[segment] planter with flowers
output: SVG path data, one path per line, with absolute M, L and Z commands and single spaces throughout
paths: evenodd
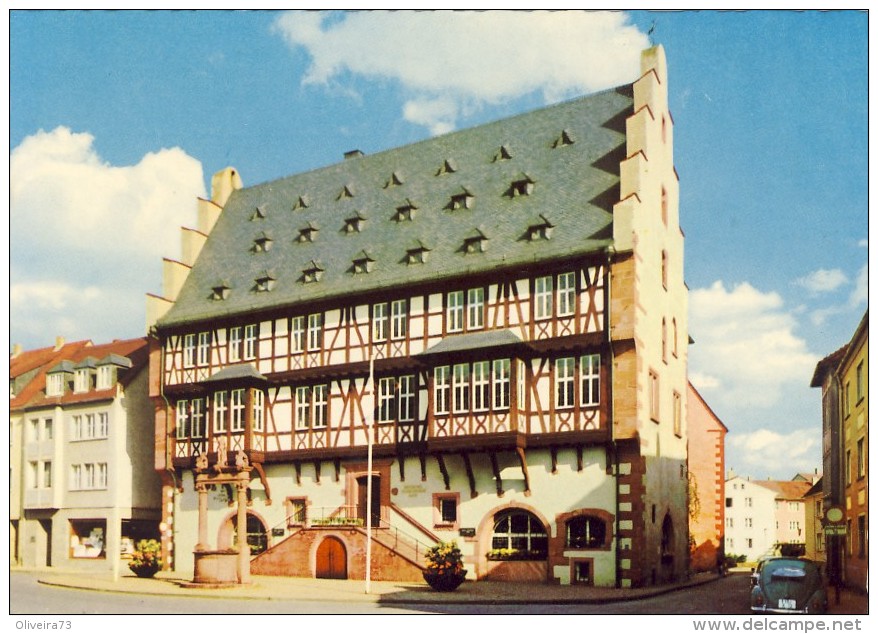
M 135 573 L 138 577 L 149 578 L 153 577 L 162 567 L 161 552 L 161 544 L 156 540 L 150 539 L 139 541 L 128 565 L 131 571 Z
M 426 554 L 426 568 L 423 572 L 424 579 L 435 591 L 454 591 L 465 579 L 467 572 L 463 565 L 463 558 L 462 553 L 454 540 L 450 542 L 440 542 L 428 550 Z

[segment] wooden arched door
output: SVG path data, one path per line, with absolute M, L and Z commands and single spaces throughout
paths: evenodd
M 316 557 L 316 577 L 330 579 L 347 579 L 347 566 L 346 549 L 344 544 L 340 539 L 330 536 L 324 539 L 318 547 Z

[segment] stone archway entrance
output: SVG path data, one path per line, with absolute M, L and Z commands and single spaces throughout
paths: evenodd
M 330 536 L 324 539 L 318 547 L 316 555 L 316 567 L 315 576 L 318 578 L 329 579 L 347 579 L 347 552 L 344 544 L 340 539 Z

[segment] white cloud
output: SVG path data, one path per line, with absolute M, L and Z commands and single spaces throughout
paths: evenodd
M 861 267 L 854 285 L 854 288 L 849 298 L 849 307 L 856 308 L 868 302 L 869 289 L 868 286 L 868 264 Z
M 740 434 L 732 432 L 727 435 L 726 442 L 730 455 L 727 459 L 727 466 L 742 474 L 754 473 L 758 477 L 769 477 L 786 480 L 800 472 L 811 472 L 816 468 L 821 469 L 820 459 L 821 443 L 819 428 L 811 429 L 799 429 L 784 433 L 765 428 L 761 428 L 752 432 Z
M 45 245 L 62 244 L 68 248 L 80 249 L 98 256 L 110 252 L 121 258 L 142 255 L 157 257 L 179 250 L 178 230 L 180 225 L 192 221 L 196 196 L 204 196 L 203 174 L 200 163 L 178 148 L 165 149 L 147 155 L 135 166 L 115 167 L 102 161 L 93 147 L 94 137 L 87 133 L 75 133 L 64 126 L 49 132 L 41 131 L 24 139 L 10 154 L 10 213 L 11 231 L 15 239 Z
M 803 287 L 810 292 L 815 294 L 820 293 L 824 293 L 833 291 L 848 283 L 849 280 L 843 271 L 839 269 L 818 269 L 795 281 L 796 284 Z
M 718 378 L 701 372 L 690 372 L 688 377 L 693 386 L 700 391 L 711 390 L 720 387 L 721 383 Z
M 690 292 L 690 331 L 696 343 L 690 348 L 690 373 L 696 377 L 700 375 L 713 377 L 715 383 L 704 386 L 712 402 L 738 411 L 742 407 L 767 408 L 781 401 L 785 388 L 807 386 L 818 357 L 807 350 L 806 342 L 795 334 L 797 323 L 792 312 L 784 309 L 783 300 L 777 293 L 760 291 L 747 283 L 739 284 L 729 291 L 720 280 L 709 287 Z
M 94 148 L 94 136 L 59 127 L 49 132 L 41 131 L 24 139 L 10 154 L 10 320 L 15 326 L 15 336 L 30 338 L 24 345 L 43 345 L 47 338 L 62 335 L 68 338 L 102 340 L 105 332 L 124 337 L 143 334 L 145 292 L 161 292 L 161 256 L 180 257 L 180 225 L 194 226 L 197 197 L 205 196 L 201 163 L 177 147 L 146 154 L 135 166 L 115 166 L 103 161 Z
M 337 16 L 314 12 L 292 12 L 281 15 L 273 25 L 291 47 L 304 47 L 312 58 L 302 83 L 324 85 L 341 81 L 345 74 L 396 81 L 414 94 L 404 108 L 404 116 L 412 122 L 443 130 L 453 127 L 461 106 L 451 110 L 449 103 L 493 104 L 539 92 L 547 103 L 629 82 L 638 77 L 640 51 L 649 46 L 648 37 L 633 26 L 624 12 L 558 11 L 497 11 L 479 12 L 449 11 L 400 12 L 368 11 Z

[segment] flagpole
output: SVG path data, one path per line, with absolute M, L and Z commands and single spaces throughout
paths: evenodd
M 367 532 L 366 553 L 365 593 L 370 593 L 371 585 L 371 558 L 372 536 L 372 512 L 373 480 L 372 475 L 373 441 L 372 435 L 373 431 L 375 404 L 374 360 L 370 354 L 368 383 L 372 392 L 371 405 L 371 412 L 366 411 L 367 451 L 367 480 L 366 523 Z

